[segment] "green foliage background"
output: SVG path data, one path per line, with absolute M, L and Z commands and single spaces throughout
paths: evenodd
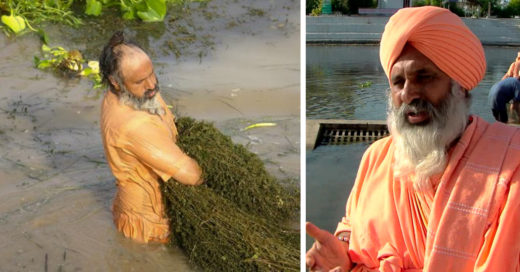
M 91 16 L 99 16 L 108 10 L 112 11 L 118 8 L 122 18 L 129 20 L 137 19 L 146 22 L 152 22 L 163 21 L 167 12 L 167 8 L 173 6 L 185 5 L 192 0 L 34 0 L 0 0 L 0 13 L 5 19 L 9 16 L 19 16 L 24 19 L 28 27 L 24 32 L 13 31 L 12 27 L 4 22 L 0 26 L 7 35 L 13 34 L 23 34 L 28 31 L 39 31 L 41 35 L 44 31 L 38 28 L 40 24 L 46 22 L 52 22 L 77 27 L 82 24 L 81 17 L 86 15 Z M 193 0 L 203 2 L 209 0 Z
M 508 4 L 502 7 L 499 0 L 470 0 L 466 2 L 475 8 L 474 10 L 469 10 L 465 13 L 463 9 L 454 2 L 449 2 L 443 5 L 443 0 L 413 0 L 413 7 L 430 5 L 448 8 L 453 12 L 461 17 L 468 16 L 472 16 L 483 17 L 487 16 L 488 12 L 489 3 L 491 3 L 491 16 L 496 16 L 500 18 L 510 18 L 516 16 L 520 16 L 520 0 L 510 0 Z M 377 7 L 378 0 L 332 0 L 332 9 L 333 13 L 349 14 L 357 14 L 359 8 L 373 8 Z M 308 0 L 306 3 L 306 14 L 311 15 L 319 15 L 321 12 L 321 0 Z M 479 7 L 480 12 L 476 12 L 476 7 Z
M 332 0 L 332 13 L 351 14 L 357 14 L 359 8 L 375 8 L 377 5 L 377 0 Z M 313 11 L 319 9 L 321 4 L 321 0 L 307 0 L 306 3 L 306 14 L 318 15 L 320 14 L 314 14 Z

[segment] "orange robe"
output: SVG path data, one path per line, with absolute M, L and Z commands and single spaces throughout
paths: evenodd
M 515 77 L 520 79 L 520 51 L 515 61 L 515 62 L 512 63 L 509 68 L 505 75 L 503 76 L 502 80 L 511 77 Z
M 165 113 L 161 116 L 149 114 L 148 112 L 136 110 L 119 102 L 118 96 L 107 90 L 102 103 L 101 130 L 106 158 L 117 183 L 118 190 L 113 202 L 113 218 L 116 228 L 126 236 L 140 242 L 166 242 L 169 234 L 168 220 L 165 216 L 164 207 L 160 188 L 159 179 L 165 181 L 177 175 L 188 177 L 192 176 L 195 180 L 200 177 L 201 171 L 196 162 L 185 154 L 176 146 L 177 132 L 173 115 L 169 110 L 161 97 L 157 94 Z
M 432 179 L 434 184 L 430 190 L 419 192 L 414 190 L 411 182 L 394 178 L 392 166 L 395 147 L 390 136 L 372 144 L 363 157 L 354 186 L 348 199 L 345 216 L 339 224 L 335 234 L 350 232 L 349 256 L 356 265 L 353 271 L 520 271 L 520 130 L 495 123 L 490 125 L 477 116 L 471 116 L 472 121 L 457 144 L 451 149 L 448 165 L 443 173 Z

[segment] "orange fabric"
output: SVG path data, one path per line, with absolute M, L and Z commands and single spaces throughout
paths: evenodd
M 120 103 L 118 97 L 114 93 L 107 91 L 102 103 L 101 126 L 102 135 L 106 158 L 117 183 L 118 190 L 113 202 L 113 215 L 116 228 L 126 236 L 140 242 L 166 242 L 169 233 L 168 228 L 168 221 L 165 215 L 159 180 L 167 181 L 170 177 L 196 180 L 200 177 L 201 171 L 197 163 L 182 152 L 175 144 L 177 137 L 177 131 L 174 121 L 174 117 L 158 93 L 160 102 L 166 113 L 161 116 L 150 114 L 144 111 L 139 111 Z
M 507 72 L 502 79 L 505 79 L 509 77 L 516 77 L 520 79 L 520 53 L 519 51 L 516 60 L 510 66 Z
M 485 76 L 486 62 L 484 51 L 480 41 L 469 29 L 458 16 L 446 9 L 432 6 L 401 9 L 391 17 L 385 27 L 380 44 L 380 60 L 386 75 L 390 80 L 392 67 L 400 55 L 407 42 L 431 60 L 441 70 L 467 90 L 472 90 Z
M 374 143 L 367 151 L 363 157 L 355 184 L 348 199 L 345 216 L 338 225 L 336 235 L 345 231 L 350 231 L 349 256 L 356 265 L 355 271 L 519 271 L 520 251 L 520 143 L 520 131 L 497 123 L 490 125 L 478 117 L 472 116 L 473 120 L 451 152 L 448 166 L 437 183 L 429 192 L 415 192 L 409 181 L 394 179 L 392 166 L 395 147 L 390 136 Z

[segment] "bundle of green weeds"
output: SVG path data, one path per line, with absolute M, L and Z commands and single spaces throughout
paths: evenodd
M 205 184 L 196 187 L 186 186 L 172 180 L 164 184 L 163 191 L 167 213 L 170 219 L 171 243 L 180 246 L 186 253 L 190 261 L 198 265 L 205 271 L 299 271 L 299 236 L 298 231 L 287 226 L 287 219 L 296 217 L 298 213 L 298 190 L 290 186 L 283 186 L 266 171 L 261 160 L 242 146 L 233 144 L 230 138 L 219 132 L 212 124 L 196 121 L 190 118 L 180 118 L 177 123 L 179 135 L 177 144 L 200 164 L 204 175 Z
M 248 212 L 265 217 L 276 219 L 292 217 L 299 206 L 299 193 L 293 184 L 282 185 L 279 181 L 266 171 L 264 164 L 258 156 L 248 150 L 243 145 L 234 144 L 230 138 L 224 135 L 211 124 L 206 122 L 200 122 L 188 117 L 182 117 L 176 122 L 179 134 L 178 144 L 181 149 L 197 161 L 202 168 L 205 182 L 213 191 L 234 203 L 241 208 Z
M 239 208 L 230 201 L 218 195 L 212 190 L 204 185 L 197 187 L 186 186 L 171 180 L 165 185 L 164 193 L 167 206 L 167 214 L 170 219 L 171 243 L 182 248 L 191 262 L 197 265 L 204 271 L 299 271 L 299 236 L 297 231 L 286 228 L 246 212 Z

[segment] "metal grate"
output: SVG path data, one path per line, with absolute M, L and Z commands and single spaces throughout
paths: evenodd
M 356 142 L 372 142 L 387 136 L 390 135 L 385 125 L 363 124 L 320 124 L 320 127 L 317 138 L 316 145 L 343 145 Z

